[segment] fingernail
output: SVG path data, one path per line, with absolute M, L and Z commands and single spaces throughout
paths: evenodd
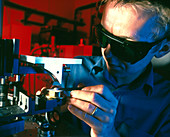
M 74 91 L 73 89 L 70 93 L 70 96 L 73 97 L 74 95 Z
M 85 87 L 81 89 L 84 91 L 87 91 L 87 88 Z

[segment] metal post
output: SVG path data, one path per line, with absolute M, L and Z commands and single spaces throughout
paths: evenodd
M 17 104 L 17 103 L 19 99 L 18 100 L 19 93 L 17 92 L 19 92 L 16 85 L 14 87 L 13 99 L 13 103 L 14 105 Z M 20 75 L 16 75 L 16 82 L 19 82 L 20 80 Z
M 3 0 L 0 0 L 0 38 L 2 38 L 2 34 L 3 24 Z
M 0 108 L 6 106 L 7 96 L 7 92 L 5 82 L 5 78 L 1 78 L 0 81 Z

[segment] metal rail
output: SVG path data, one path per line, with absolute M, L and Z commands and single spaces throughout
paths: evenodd
M 44 12 L 33 9 L 19 5 L 15 3 L 7 1 L 4 1 L 4 6 L 10 7 L 16 9 L 20 10 L 25 11 L 25 14 L 24 23 L 29 23 L 31 22 L 27 22 L 27 20 L 31 14 L 34 14 L 39 15 L 44 17 L 44 24 L 45 24 L 51 19 L 55 19 L 60 21 L 63 22 L 69 23 L 74 25 L 75 24 L 79 26 L 83 26 L 84 24 L 81 23 L 76 21 L 65 18 L 58 16 L 56 16 L 56 15 Z M 37 25 L 39 24 L 34 24 Z M 0 0 L 1 1 L 3 0 Z

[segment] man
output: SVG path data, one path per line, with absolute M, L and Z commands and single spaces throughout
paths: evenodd
M 83 86 L 82 90 L 74 90 L 70 92 L 71 97 L 68 103 L 68 110 L 74 115 L 86 123 L 91 129 L 90 133 L 92 137 L 117 137 L 121 136 L 140 137 L 140 136 L 147 137 L 166 137 L 170 136 L 169 111 L 169 100 L 170 82 L 158 74 L 153 72 L 151 61 L 152 57 L 161 57 L 170 51 L 169 30 L 170 12 L 169 8 L 164 7 L 159 4 L 151 3 L 150 0 L 105 0 L 105 5 L 102 16 L 101 23 L 96 28 L 96 36 L 101 47 L 102 57 L 78 57 L 83 59 L 83 65 L 70 65 L 71 69 L 71 74 L 64 76 L 62 87 L 68 87 L 66 88 Z

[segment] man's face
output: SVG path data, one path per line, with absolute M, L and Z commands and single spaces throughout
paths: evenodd
M 122 7 L 113 7 L 113 2 L 108 2 L 103 12 L 103 16 L 101 22 L 102 26 L 108 31 L 116 36 L 120 37 L 125 38 L 130 41 L 150 42 L 154 42 L 155 41 L 153 36 L 156 28 L 156 24 L 155 22 L 156 16 L 153 15 L 155 14 L 149 13 L 145 13 L 139 10 L 137 10 L 137 11 L 130 6 L 131 5 L 127 5 Z M 151 52 L 152 48 L 145 57 L 139 61 L 133 64 L 123 61 L 118 58 L 111 53 L 110 50 L 111 45 L 109 43 L 106 48 L 102 48 L 102 54 L 106 62 L 108 70 L 115 76 L 119 76 L 125 77 L 123 76 L 134 74 L 140 71 L 143 71 L 147 65 L 148 65 L 155 53 Z

